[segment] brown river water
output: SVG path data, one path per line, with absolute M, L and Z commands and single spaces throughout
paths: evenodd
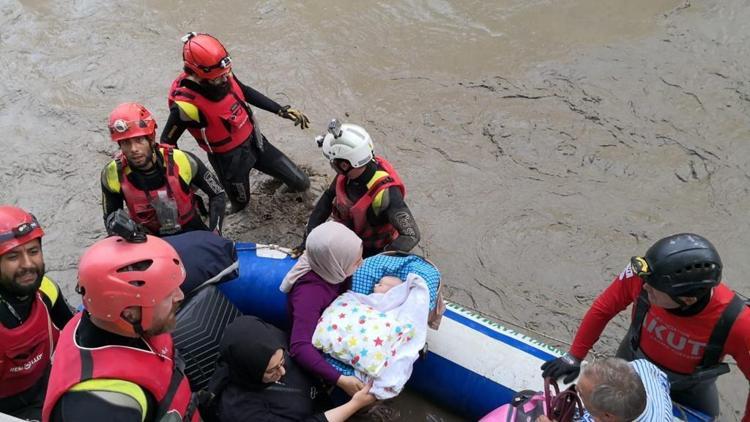
M 166 93 L 180 67 L 181 36 L 188 31 L 212 32 L 230 49 L 238 78 L 280 102 L 303 109 L 312 120 L 312 129 L 302 133 L 285 120 L 259 112 L 267 137 L 310 173 L 313 185 L 309 195 L 292 195 L 256 172 L 250 210 L 228 218 L 226 234 L 237 240 L 296 245 L 315 199 L 333 175 L 313 140 L 332 116 L 363 125 L 372 134 L 377 152 L 391 160 L 408 186 L 408 201 L 424 236 L 417 251 L 432 258 L 442 269 L 449 299 L 483 312 L 564 349 L 592 300 L 634 256 L 663 236 L 684 231 L 702 233 L 716 244 L 724 260 L 726 283 L 749 296 L 747 247 L 750 240 L 749 87 L 750 6 L 744 0 L 645 0 L 345 1 L 91 0 L 0 0 L 0 143 L 0 203 L 18 204 L 34 212 L 45 227 L 46 266 L 74 304 L 81 302 L 73 292 L 77 260 L 83 249 L 104 235 L 100 206 L 99 172 L 116 148 L 108 139 L 106 117 L 122 101 L 142 101 L 162 123 L 167 116 Z M 734 364 L 731 373 L 720 380 L 724 421 L 740 420 L 748 385 Z M 403 420 L 451 421 L 461 419 L 409 396 L 396 401 Z M 594 351 L 612 354 L 628 323 L 620 316 L 611 322 Z M 186 135 L 181 147 L 198 152 L 195 143 Z

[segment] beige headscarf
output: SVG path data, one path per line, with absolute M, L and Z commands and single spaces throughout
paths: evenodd
M 338 284 L 344 281 L 348 275 L 346 270 L 351 268 L 361 257 L 361 251 L 362 241 L 355 233 L 341 223 L 330 221 L 318 226 L 311 231 L 307 238 L 305 251 L 298 261 L 287 274 L 281 284 L 280 290 L 287 293 L 292 289 L 293 285 L 298 279 L 311 270 L 316 273 L 327 282 L 331 284 Z

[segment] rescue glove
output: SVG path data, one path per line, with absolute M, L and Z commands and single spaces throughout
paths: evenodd
M 285 105 L 278 111 L 278 115 L 284 118 L 294 121 L 294 125 L 297 126 L 299 125 L 301 129 L 305 129 L 309 127 L 309 119 L 305 114 L 298 110 L 293 108 L 289 105 Z
M 581 361 L 568 353 L 567 353 L 562 356 L 550 361 L 545 362 L 541 367 L 543 371 L 542 376 L 545 378 L 549 378 L 556 380 L 562 376 L 566 376 L 563 381 L 566 384 L 570 383 L 579 375 L 581 367 Z
M 298 258 L 304 253 L 305 249 L 305 243 L 304 240 L 301 244 L 296 247 L 293 248 L 290 254 L 290 258 L 296 259 Z

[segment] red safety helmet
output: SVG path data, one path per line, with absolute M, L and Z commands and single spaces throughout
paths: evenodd
M 139 335 L 153 327 L 154 306 L 166 298 L 184 281 L 186 274 L 179 256 L 172 246 L 162 239 L 149 235 L 144 243 L 131 243 L 118 236 L 109 237 L 97 242 L 86 250 L 80 260 L 78 274 L 78 290 L 83 296 L 83 303 L 86 309 L 93 317 L 113 323 L 122 335 Z M 135 306 L 141 307 L 141 324 L 134 324 L 122 318 L 121 314 L 126 308 Z
M 127 139 L 143 136 L 149 137 L 152 141 L 155 140 L 155 135 L 157 124 L 149 110 L 139 103 L 130 102 L 120 104 L 110 113 L 108 125 L 112 141 L 117 142 Z
M 43 230 L 35 217 L 31 214 L 18 207 L 4 205 L 0 207 L 0 255 L 3 255 L 12 249 L 28 242 L 34 239 L 41 238 L 44 234 Z
M 223 76 L 231 71 L 231 59 L 227 51 L 220 41 L 208 34 L 191 32 L 182 37 L 183 44 L 183 60 L 185 68 L 190 70 L 198 77 L 202 79 L 214 79 Z

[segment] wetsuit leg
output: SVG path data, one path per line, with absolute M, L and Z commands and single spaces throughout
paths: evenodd
M 233 211 L 238 211 L 246 207 L 249 202 L 250 196 L 249 174 L 251 169 L 255 166 L 258 157 L 248 140 L 238 147 L 226 153 L 218 154 L 208 154 L 209 161 L 223 186 L 232 204 Z
M 673 400 L 678 403 L 707 414 L 713 417 L 719 416 L 720 410 L 720 405 L 718 392 L 715 381 L 700 383 L 689 389 L 681 391 L 676 391 L 672 390 L 670 394 Z
M 301 192 L 307 190 L 310 185 L 309 177 L 282 152 L 270 143 L 264 136 L 264 150 L 259 155 L 255 168 L 264 173 L 284 182 L 291 191 L 296 192 Z

